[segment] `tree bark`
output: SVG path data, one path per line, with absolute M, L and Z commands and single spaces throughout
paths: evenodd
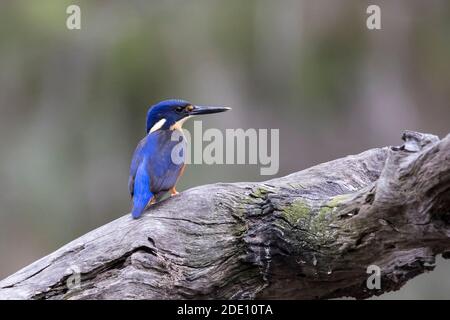
M 434 268 L 435 256 L 442 253 L 447 258 L 450 248 L 450 135 L 441 140 L 436 136 L 407 131 L 403 136 L 404 144 L 400 147 L 384 147 L 329 162 L 280 178 L 258 183 L 221 183 L 194 188 L 152 206 L 141 219 L 135 220 L 128 214 L 77 239 L 0 282 L 0 299 L 317 299 L 344 297 L 365 298 L 398 289 L 410 279 Z M 373 264 L 381 269 L 380 288 L 369 289 L 367 268 Z

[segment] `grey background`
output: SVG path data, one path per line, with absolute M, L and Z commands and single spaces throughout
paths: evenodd
M 127 184 L 129 162 L 135 146 L 144 133 L 145 114 L 148 106 L 164 98 L 180 97 L 199 104 L 216 104 L 233 107 L 233 112 L 205 119 L 203 128 L 280 128 L 280 176 L 329 160 L 375 147 L 400 143 L 401 132 L 406 129 L 428 132 L 443 136 L 449 132 L 450 64 L 450 2 L 445 0 L 369 1 L 382 7 L 382 31 L 369 31 L 366 27 L 366 9 L 369 2 L 357 0 L 284 1 L 211 1 L 207 0 L 163 1 L 109 1 L 12 0 L 0 2 L 0 279 L 75 238 L 128 212 L 130 206 Z M 181 191 L 193 186 L 221 181 L 262 181 L 258 166 L 218 165 L 189 165 L 179 187 Z M 384 295 L 383 298 L 450 298 L 450 263 L 439 260 L 436 272 L 420 276 L 396 293 Z M 80 4 L 82 12 L 82 30 L 69 32 L 65 27 L 66 8 L 68 4 Z

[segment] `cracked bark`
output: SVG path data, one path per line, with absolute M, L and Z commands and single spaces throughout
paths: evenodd
M 0 299 L 204 299 L 211 298 L 234 299 L 298 299 L 350 297 L 363 298 L 398 289 L 416 275 L 433 269 L 436 255 L 450 256 L 450 135 L 441 140 L 432 135 L 405 131 L 402 146 L 379 148 L 319 165 L 281 178 L 259 183 L 216 184 L 194 188 L 154 206 L 139 220 L 133 220 L 128 214 L 77 239 L 0 282 Z M 381 269 L 381 290 L 369 290 L 366 285 L 368 265 L 378 265 Z M 80 285 L 69 285 L 78 276 L 73 271 L 80 271 Z

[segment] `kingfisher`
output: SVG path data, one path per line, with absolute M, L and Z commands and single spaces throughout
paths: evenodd
M 131 213 L 133 218 L 139 218 L 145 209 L 150 205 L 158 201 L 169 191 L 172 197 L 177 194 L 176 183 L 183 173 L 185 168 L 186 140 L 182 130 L 183 123 L 192 116 L 223 112 L 232 109 L 227 107 L 207 106 L 196 106 L 185 100 L 171 99 L 159 102 L 148 109 L 146 120 L 146 136 L 140 141 L 135 150 L 132 158 L 128 183 L 129 190 L 132 200 L 132 209 Z

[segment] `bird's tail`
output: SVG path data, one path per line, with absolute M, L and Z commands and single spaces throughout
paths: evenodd
M 135 219 L 140 217 L 142 213 L 145 209 L 148 203 L 153 196 L 152 192 L 150 190 L 150 178 L 145 168 L 145 161 L 143 161 L 138 168 L 136 174 L 134 183 L 133 206 L 131 213 Z

